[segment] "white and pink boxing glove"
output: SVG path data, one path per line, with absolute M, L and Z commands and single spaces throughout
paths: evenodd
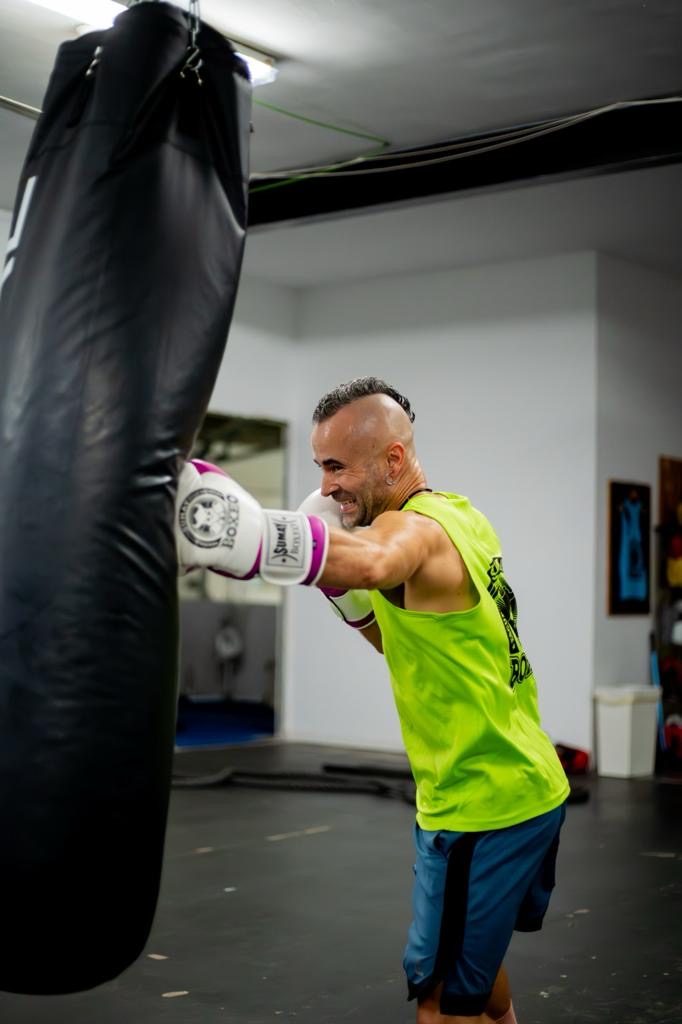
M 376 620 L 368 590 L 347 590 L 321 586 L 320 590 L 328 600 L 336 614 L 352 627 L 358 629 L 364 629 Z M 298 511 L 324 520 L 329 526 L 343 528 L 338 503 L 330 496 L 322 496 L 319 489 L 310 494 L 299 507 Z
M 328 547 L 328 526 L 321 517 L 303 512 L 263 509 L 256 500 L 220 468 L 201 460 L 189 460 L 184 466 L 179 476 L 176 502 L 175 531 L 178 562 L 181 574 L 202 566 L 232 578 L 247 580 L 257 575 L 268 582 L 284 585 L 293 584 L 314 585 L 323 571 Z

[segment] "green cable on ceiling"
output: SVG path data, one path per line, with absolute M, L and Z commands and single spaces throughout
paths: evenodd
M 390 146 L 391 141 L 374 135 L 345 128 L 308 117 L 260 100 L 253 100 L 254 105 L 300 120 L 304 123 L 361 139 L 380 143 L 378 147 L 363 155 L 362 159 L 368 159 Z M 307 174 L 303 173 L 284 179 L 259 186 L 250 187 L 249 192 L 252 194 L 284 186 L 306 178 Z M 345 160 L 341 162 L 318 168 L 317 173 L 331 172 L 336 168 L 349 162 Z
M 390 141 L 372 134 L 364 133 L 327 123 L 299 114 L 269 103 L 259 100 L 253 100 L 253 104 L 301 121 L 305 123 L 370 141 L 374 141 L 380 143 L 382 147 L 386 147 L 390 145 Z

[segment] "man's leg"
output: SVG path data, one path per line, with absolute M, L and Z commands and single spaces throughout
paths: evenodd
M 500 1024 L 517 1024 L 511 1001 L 511 996 L 508 978 L 505 968 L 501 966 L 496 977 L 493 989 L 485 1009 L 486 1014 L 494 1021 Z
M 442 986 L 442 982 L 433 992 L 419 1001 L 417 1011 L 417 1024 L 494 1024 L 493 1020 L 485 1013 L 478 1016 L 459 1016 L 443 1015 L 440 1011 L 440 999 Z
M 417 1024 L 466 1024 L 517 1024 L 516 1019 L 512 1005 L 508 979 L 505 969 L 501 967 L 496 978 L 493 990 L 483 1015 L 473 1017 L 451 1016 L 440 1014 L 440 999 L 442 988 L 442 983 L 428 996 L 419 1001 L 417 1015 Z
M 506 976 L 500 968 L 514 929 L 533 930 L 540 928 L 554 882 L 554 859 L 564 812 L 562 807 L 517 825 L 481 833 L 426 832 L 416 827 L 417 851 L 413 922 L 410 928 L 404 962 L 410 997 L 418 1000 L 417 1024 L 508 1024 L 516 1024 Z M 432 988 L 433 982 L 443 979 L 443 986 Z
M 412 997 L 418 1000 L 417 1024 L 497 1024 L 498 1017 L 502 1024 L 516 1024 L 512 1012 L 506 973 L 498 968 L 513 930 L 513 915 L 501 929 L 504 935 L 500 943 L 499 926 L 489 924 L 496 915 L 484 910 L 484 958 L 489 964 L 488 983 L 485 987 L 485 964 L 477 969 L 472 992 L 468 977 L 462 979 L 460 998 L 448 997 L 444 1013 L 440 1006 L 444 982 L 432 988 L 428 987 L 428 979 L 441 973 L 444 958 L 446 964 L 449 957 L 441 948 L 442 943 L 453 950 L 452 967 L 456 967 L 456 950 L 461 942 L 459 935 L 466 931 L 470 863 L 475 844 L 475 837 L 458 833 L 429 833 L 415 827 L 417 858 L 413 899 L 414 918 L 410 929 L 404 963 Z M 485 948 L 492 934 L 500 958 L 495 960 L 495 951 Z M 470 958 L 477 963 L 480 959 L 480 950 Z M 443 920 L 443 911 L 449 902 L 447 921 Z

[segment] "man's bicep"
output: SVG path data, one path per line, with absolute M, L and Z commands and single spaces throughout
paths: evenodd
M 353 531 L 331 530 L 328 553 L 324 571 L 317 585 L 345 587 L 355 589 L 387 589 L 398 585 L 411 577 L 421 565 L 424 557 L 424 543 L 423 530 L 406 515 L 399 513 L 383 513 L 369 528 Z
M 429 553 L 431 523 L 416 515 L 398 512 L 388 512 L 379 517 L 366 532 L 371 536 L 380 552 L 375 564 L 375 588 L 385 590 L 391 589 L 409 580 L 423 565 Z

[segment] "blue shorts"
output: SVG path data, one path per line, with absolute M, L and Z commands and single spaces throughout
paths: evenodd
M 531 931 L 540 929 L 555 882 L 555 863 L 565 811 L 564 804 L 551 811 L 511 827 L 475 833 L 424 830 L 415 824 L 416 863 L 414 867 L 413 915 L 404 960 L 410 999 L 426 997 L 442 980 L 441 1011 L 444 1015 L 480 1016 L 485 1008 L 514 930 Z

